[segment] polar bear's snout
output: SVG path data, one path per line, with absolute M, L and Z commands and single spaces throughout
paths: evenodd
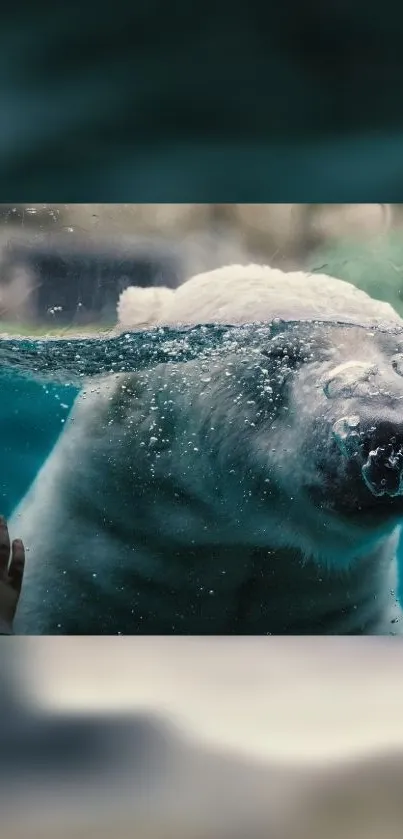
M 403 405 L 402 412 L 394 419 L 378 417 L 352 416 L 346 416 L 339 419 L 333 425 L 333 435 L 344 457 L 351 459 L 359 466 L 364 483 L 373 496 L 379 497 L 384 496 L 394 497 L 403 495 Z
M 322 380 L 323 392 L 329 404 L 336 405 L 339 399 L 343 401 L 344 413 L 333 422 L 332 433 L 338 447 L 344 457 L 344 461 L 359 467 L 361 477 L 367 490 L 375 497 L 385 496 L 391 498 L 403 495 L 403 358 L 401 365 L 397 365 L 396 358 L 392 358 L 392 364 L 374 363 L 370 360 L 352 360 L 346 361 L 329 371 Z
M 382 418 L 377 418 L 369 428 L 363 434 L 361 457 L 362 461 L 361 473 L 366 485 L 373 495 L 378 497 L 385 496 L 394 497 L 403 495 L 403 405 L 401 411 L 394 420 Z
M 400 442 L 397 446 L 393 442 L 371 449 L 361 471 L 366 484 L 374 496 L 387 496 L 394 497 L 403 495 L 403 444 Z

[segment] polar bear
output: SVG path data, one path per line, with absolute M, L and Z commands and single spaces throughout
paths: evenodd
M 325 275 L 281 271 L 264 265 L 231 265 L 193 277 L 177 289 L 126 289 L 118 301 L 119 332 L 153 326 L 228 325 L 228 338 L 220 349 L 186 362 L 157 364 L 137 373 L 109 375 L 90 381 L 77 400 L 61 437 L 10 522 L 11 535 L 22 537 L 27 547 L 26 576 L 15 628 L 21 634 L 401 634 L 403 623 L 395 593 L 397 582 L 396 550 L 403 505 L 403 322 L 388 304 L 375 301 L 349 284 Z M 251 330 L 249 341 L 241 340 L 246 328 Z

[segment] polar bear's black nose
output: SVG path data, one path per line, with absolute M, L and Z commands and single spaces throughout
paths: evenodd
M 396 417 L 395 421 L 391 420 L 381 419 L 374 422 L 368 427 L 363 429 L 361 442 L 362 476 L 371 493 L 376 496 L 388 496 L 392 497 L 403 495 L 403 421 Z
M 346 457 L 353 458 L 360 465 L 362 477 L 366 485 L 374 496 L 403 496 L 403 414 L 402 418 L 378 419 L 372 419 L 366 422 L 358 416 L 344 417 L 337 421 L 333 427 L 333 432 L 340 449 Z
M 373 495 L 378 496 L 386 495 L 391 497 L 403 495 L 403 444 L 397 444 L 393 440 L 392 442 L 369 448 L 367 457 L 361 469 L 364 480 Z

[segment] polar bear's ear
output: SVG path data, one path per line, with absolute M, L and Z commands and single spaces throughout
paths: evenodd
M 132 329 L 151 326 L 160 323 L 163 317 L 163 313 L 173 300 L 174 290 L 166 287 L 151 287 L 145 288 L 130 286 L 123 291 L 120 296 L 117 305 L 118 329 Z

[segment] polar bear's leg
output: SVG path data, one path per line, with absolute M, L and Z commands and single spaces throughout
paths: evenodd
M 220 590 L 203 585 L 203 563 L 194 565 L 188 551 L 174 552 L 170 549 L 156 553 L 142 544 L 128 545 L 111 528 L 97 526 L 80 518 L 72 517 L 67 509 L 58 513 L 50 507 L 46 516 L 34 512 L 38 507 L 33 494 L 31 508 L 22 506 L 19 516 L 13 522 L 13 529 L 21 533 L 27 548 L 26 575 L 15 625 L 16 634 L 218 634 L 232 630 L 237 603 L 237 588 L 227 588 L 224 577 Z
M 228 557 L 222 551 L 216 565 L 214 556 L 206 573 L 206 549 L 192 551 L 184 547 L 179 550 L 168 545 L 151 543 L 154 534 L 144 539 L 144 529 L 137 539 L 135 525 L 135 498 L 127 507 L 129 518 L 126 532 L 109 512 L 91 504 L 97 487 L 91 484 L 87 496 L 81 492 L 78 499 L 71 493 L 64 466 L 63 445 L 56 447 L 29 493 L 15 513 L 10 523 L 10 535 L 22 537 L 27 554 L 25 578 L 14 628 L 17 634 L 215 634 L 228 631 L 236 608 L 237 582 L 228 585 L 226 577 L 220 573 L 224 562 L 231 563 L 233 551 L 227 549 Z M 91 475 L 91 459 L 82 467 Z M 212 582 L 206 585 L 206 575 Z

